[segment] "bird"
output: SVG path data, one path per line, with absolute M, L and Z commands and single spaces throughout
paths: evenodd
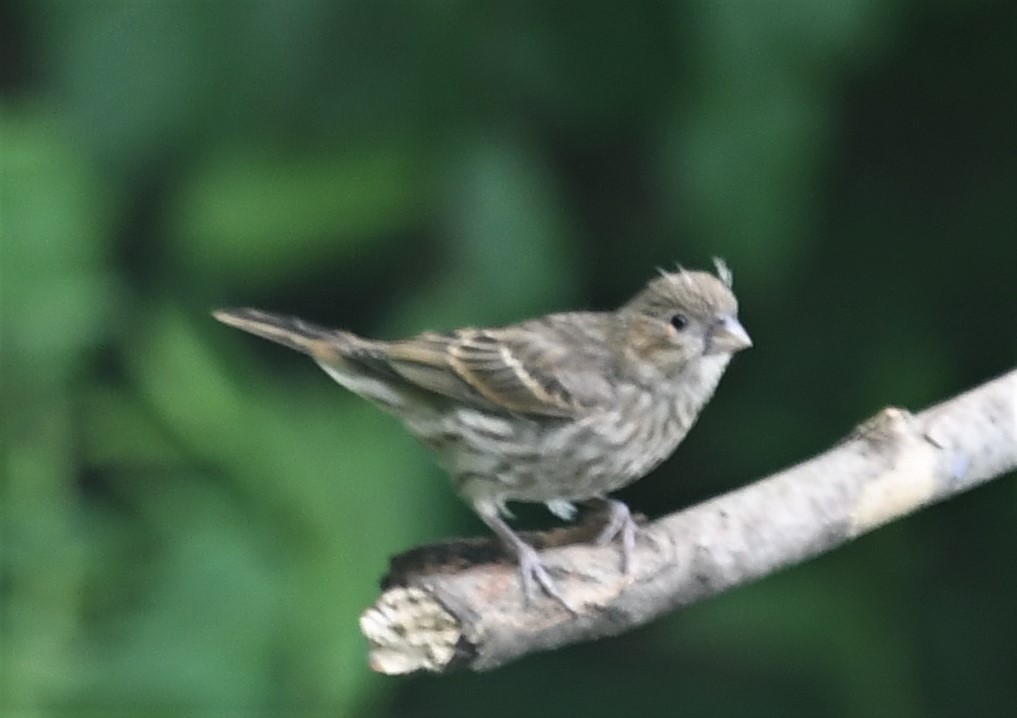
M 722 260 L 714 259 L 714 272 L 686 270 L 662 271 L 616 311 L 576 311 L 555 313 L 505 326 L 422 333 L 411 338 L 389 341 L 364 338 L 348 331 L 327 328 L 296 318 L 249 308 L 215 310 L 212 315 L 221 322 L 309 355 L 336 382 L 400 419 L 409 433 L 434 453 L 460 495 L 495 534 L 518 565 L 524 598 L 533 600 L 537 587 L 571 610 L 537 551 L 510 527 L 508 502 L 544 503 L 553 514 L 567 521 L 575 517 L 577 503 L 607 506 L 606 521 L 594 540 L 598 545 L 620 540 L 623 572 L 630 572 L 637 526 L 627 506 L 607 494 L 643 477 L 671 454 L 693 426 L 735 353 L 753 345 L 739 319 L 731 272 Z

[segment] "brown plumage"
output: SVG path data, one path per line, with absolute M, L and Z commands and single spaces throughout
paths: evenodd
M 640 478 L 667 457 L 682 440 L 712 394 L 733 353 L 752 345 L 739 321 L 728 269 L 718 260 L 717 275 L 692 271 L 663 272 L 618 311 L 558 313 L 506 327 L 423 334 L 403 341 L 377 341 L 252 309 L 220 310 L 213 315 L 221 321 L 310 355 L 335 381 L 399 417 L 410 432 L 431 449 L 451 475 L 456 488 L 518 558 L 526 594 L 532 595 L 534 581 L 557 600 L 562 600 L 534 549 L 521 540 L 503 520 L 506 501 L 544 502 L 555 514 L 568 519 L 574 512 L 571 502 L 604 498 L 610 506 L 609 521 L 598 541 L 622 538 L 623 564 L 627 567 L 636 529 L 626 507 L 605 494 Z

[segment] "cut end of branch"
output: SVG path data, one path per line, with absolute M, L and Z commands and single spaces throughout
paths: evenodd
M 422 670 L 437 672 L 444 671 L 455 658 L 462 634 L 459 622 L 429 593 L 416 587 L 395 587 L 384 592 L 377 602 L 361 615 L 360 628 L 370 645 L 369 662 L 373 671 L 390 675 L 404 674 Z

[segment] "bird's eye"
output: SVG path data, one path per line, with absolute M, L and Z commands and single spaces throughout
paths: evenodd
M 687 316 L 681 313 L 677 313 L 670 318 L 670 323 L 675 329 L 680 331 L 686 328 L 689 324 L 689 320 Z

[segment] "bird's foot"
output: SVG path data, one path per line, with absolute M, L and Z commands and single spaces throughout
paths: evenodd
M 594 539 L 594 543 L 601 546 L 609 543 L 620 536 L 622 552 L 622 572 L 627 575 L 632 571 L 634 561 L 635 535 L 638 526 L 632 517 L 629 509 L 625 504 L 615 499 L 605 498 L 596 500 L 605 504 L 607 511 L 607 518 L 604 526 Z
M 478 502 L 475 507 L 479 516 L 491 527 L 501 540 L 503 545 L 517 559 L 523 594 L 528 605 L 535 600 L 537 585 L 546 594 L 567 610 L 571 614 L 576 615 L 577 611 L 569 605 L 551 577 L 537 550 L 517 535 L 499 515 L 496 503 Z
M 519 541 L 514 547 L 518 562 L 524 597 L 528 604 L 536 599 L 536 585 L 570 613 L 576 615 L 576 611 L 564 598 L 536 550 L 525 542 Z

